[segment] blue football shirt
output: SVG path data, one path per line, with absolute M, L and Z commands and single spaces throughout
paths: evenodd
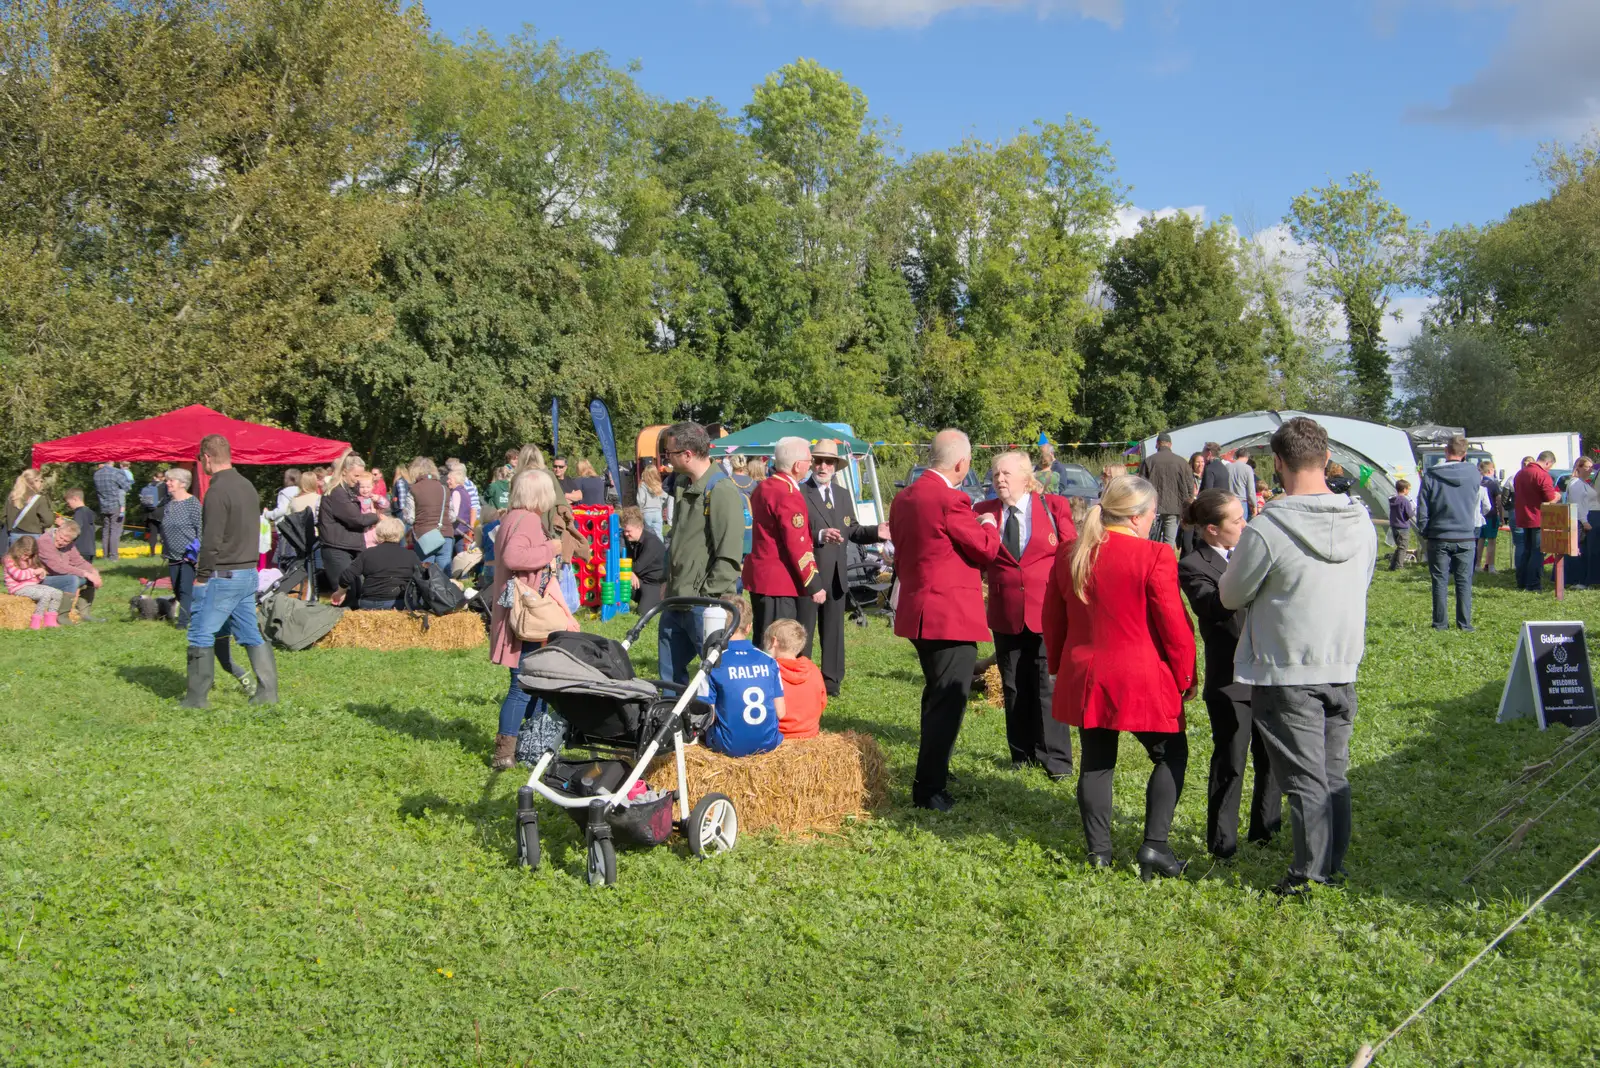
M 743 757 L 775 749 L 782 741 L 775 704 L 776 699 L 783 696 L 781 677 L 775 660 L 746 640 L 738 639 L 730 642 L 721 660 L 703 682 L 700 697 L 715 708 L 715 720 L 706 738 L 709 748 L 729 756 Z

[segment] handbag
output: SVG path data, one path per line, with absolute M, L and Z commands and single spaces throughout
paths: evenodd
M 539 573 L 539 582 L 536 589 L 531 588 L 515 575 L 511 576 L 512 596 L 507 618 L 507 622 L 515 636 L 524 641 L 544 642 L 554 633 L 578 630 L 578 625 L 559 593 L 559 588 L 550 588 L 554 578 L 553 568 L 548 566 Z
M 425 555 L 431 555 L 438 551 L 445 543 L 447 538 L 436 528 L 422 534 L 414 536 L 414 541 L 418 549 Z
M 455 578 L 464 578 L 466 574 L 480 565 L 483 558 L 482 550 L 475 548 L 469 548 L 453 557 L 451 567 L 451 575 Z

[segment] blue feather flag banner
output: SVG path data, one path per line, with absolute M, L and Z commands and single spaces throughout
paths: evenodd
M 623 492 L 617 452 L 611 419 L 608 408 L 602 400 L 596 399 L 591 401 L 590 412 L 596 434 L 601 446 L 611 478 L 612 485 L 620 500 Z
M 558 421 L 559 399 L 553 397 L 551 407 L 551 423 L 552 427 L 551 448 L 551 462 L 559 455 L 559 442 Z

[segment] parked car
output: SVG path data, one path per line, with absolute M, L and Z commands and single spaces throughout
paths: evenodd
M 969 468 L 960 487 L 975 504 L 985 499 L 986 493 L 985 486 L 973 471 Z M 924 465 L 917 465 L 912 468 L 904 481 L 897 481 L 895 485 L 897 489 L 903 489 L 911 483 L 919 479 L 928 468 Z
M 1060 495 L 1068 497 L 1079 497 L 1091 500 L 1098 500 L 1101 492 L 1100 483 L 1087 468 L 1077 464 L 1063 463 L 1064 472 L 1058 491 Z

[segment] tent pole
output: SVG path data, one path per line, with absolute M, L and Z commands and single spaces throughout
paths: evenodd
M 875 457 L 872 453 L 867 453 L 867 459 L 870 467 L 874 496 L 874 500 L 879 524 L 888 523 L 888 510 L 880 489 Z

